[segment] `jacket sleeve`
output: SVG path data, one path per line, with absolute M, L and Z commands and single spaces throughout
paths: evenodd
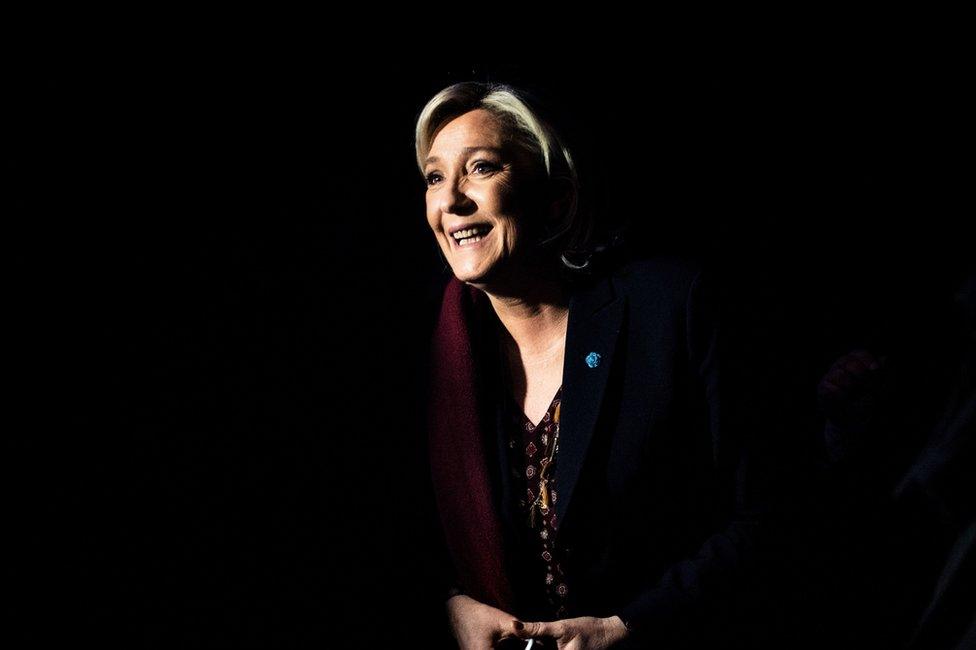
M 617 612 L 631 632 L 625 647 L 644 647 L 649 643 L 681 640 L 686 642 L 703 634 L 723 635 L 719 630 L 723 618 L 732 617 L 752 565 L 761 513 L 757 491 L 751 478 L 754 459 L 749 447 L 730 423 L 720 379 L 720 346 L 717 302 L 702 271 L 690 282 L 685 305 L 685 332 L 693 402 L 710 438 L 712 463 L 708 473 L 713 479 L 700 489 L 714 491 L 716 507 L 713 533 L 684 558 L 670 566 L 657 581 Z

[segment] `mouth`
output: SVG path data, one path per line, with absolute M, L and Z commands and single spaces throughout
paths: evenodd
M 458 248 L 466 248 L 475 245 L 485 238 L 489 232 L 494 228 L 489 224 L 474 224 L 476 225 L 468 226 L 454 231 L 449 235 L 453 242 L 453 247 Z

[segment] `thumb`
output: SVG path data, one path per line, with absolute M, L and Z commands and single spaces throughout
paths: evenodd
M 544 636 L 555 636 L 555 631 L 551 623 L 539 622 L 524 622 L 517 620 L 513 622 L 517 637 L 525 639 Z

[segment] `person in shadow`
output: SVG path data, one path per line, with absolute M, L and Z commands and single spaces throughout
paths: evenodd
M 943 347 L 905 346 L 919 354 L 878 354 L 866 349 L 853 350 L 836 360 L 818 385 L 818 399 L 826 419 L 824 431 L 825 469 L 832 497 L 825 503 L 833 564 L 834 589 L 826 588 L 834 602 L 828 610 L 842 645 L 923 649 L 975 647 L 976 585 L 976 386 L 976 274 L 970 272 L 955 294 L 955 326 L 940 334 L 948 338 Z

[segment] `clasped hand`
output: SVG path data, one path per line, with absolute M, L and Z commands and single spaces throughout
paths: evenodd
M 504 611 L 480 602 L 464 594 L 454 596 L 447 601 L 448 615 L 452 630 L 461 650 L 485 650 L 506 639 L 551 638 L 559 649 L 574 650 L 605 650 L 626 637 L 628 630 L 618 616 L 602 618 L 586 616 L 546 622 L 530 622 L 522 621 Z

